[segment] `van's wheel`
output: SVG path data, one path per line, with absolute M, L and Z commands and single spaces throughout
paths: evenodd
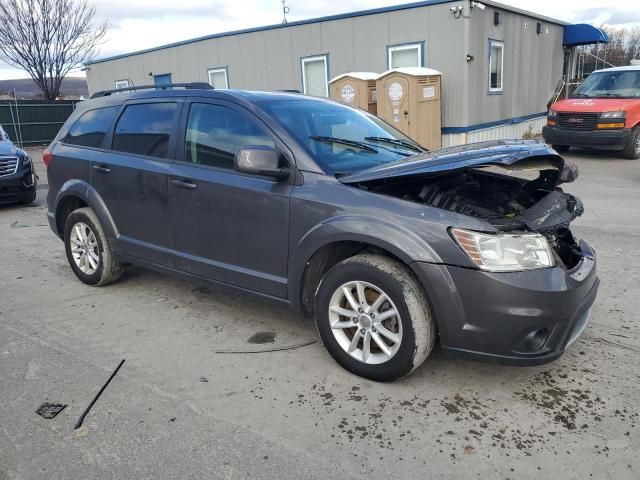
M 630 138 L 622 152 L 622 157 L 629 159 L 640 159 L 640 125 L 637 125 L 632 131 Z
M 570 147 L 571 146 L 565 145 L 552 145 L 552 147 L 556 152 L 561 153 L 565 153 L 569 151 Z
M 101 225 L 94 211 L 89 206 L 73 211 L 66 220 L 64 231 L 64 240 L 67 259 L 76 276 L 84 283 L 94 286 L 101 286 L 118 280 L 124 272 L 124 265 L 115 260 Z
M 401 263 L 380 255 L 361 254 L 340 262 L 329 270 L 320 282 L 315 299 L 315 319 L 317 328 L 324 345 L 335 360 L 348 370 L 360 376 L 379 381 L 392 381 L 409 374 L 425 360 L 431 351 L 435 341 L 436 327 L 429 304 L 418 282 L 409 270 Z

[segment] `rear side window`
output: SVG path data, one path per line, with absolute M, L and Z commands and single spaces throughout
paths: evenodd
M 230 108 L 208 104 L 192 104 L 189 115 L 185 143 L 185 160 L 188 162 L 228 169 L 233 169 L 235 155 L 239 149 L 251 146 L 268 146 L 275 149 L 275 144 L 264 128 L 256 121 Z
M 165 103 L 138 104 L 127 106 L 117 122 L 114 134 L 112 149 L 117 151 L 163 158 L 167 158 L 170 134 L 173 128 L 175 115 L 177 107 L 177 102 Z
M 88 111 L 81 115 L 68 132 L 62 141 L 68 144 L 100 148 L 106 134 L 111 127 L 118 109 L 116 106 L 96 109 Z

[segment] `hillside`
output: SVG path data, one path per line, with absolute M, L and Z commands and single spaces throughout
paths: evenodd
M 20 79 L 0 80 L 0 95 L 9 95 L 13 98 L 13 91 L 15 88 L 17 99 L 35 99 L 42 98 L 40 91 L 35 83 L 29 78 Z M 85 78 L 69 77 L 63 80 L 61 90 L 61 96 L 68 97 L 66 96 L 79 97 L 84 95 L 85 99 L 88 95 L 88 86 Z

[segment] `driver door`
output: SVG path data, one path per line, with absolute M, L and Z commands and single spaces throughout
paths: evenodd
M 285 147 L 259 119 L 249 112 L 231 103 L 204 100 L 186 105 L 177 146 L 177 159 L 173 166 L 169 181 L 169 192 L 172 208 L 172 228 L 180 269 L 196 275 L 277 297 L 287 298 L 287 284 L 289 212 L 289 198 L 293 180 L 277 181 L 271 178 L 240 173 L 234 170 L 234 158 L 238 149 L 252 145 L 266 145 L 284 153 Z M 281 153 L 281 161 L 286 162 L 290 154 Z

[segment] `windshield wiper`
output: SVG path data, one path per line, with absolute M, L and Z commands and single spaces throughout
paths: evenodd
M 347 139 L 337 137 L 323 136 L 310 136 L 309 138 L 318 142 L 331 143 L 343 144 L 344 145 L 356 147 L 364 151 L 375 153 L 379 151 L 365 143 Z
M 424 152 L 428 150 L 422 148 L 417 145 L 412 143 L 405 140 L 391 138 L 385 137 L 380 137 L 372 136 L 370 137 L 366 137 L 363 139 L 370 141 L 376 142 L 387 143 L 392 145 L 401 146 L 410 150 L 420 153 Z

